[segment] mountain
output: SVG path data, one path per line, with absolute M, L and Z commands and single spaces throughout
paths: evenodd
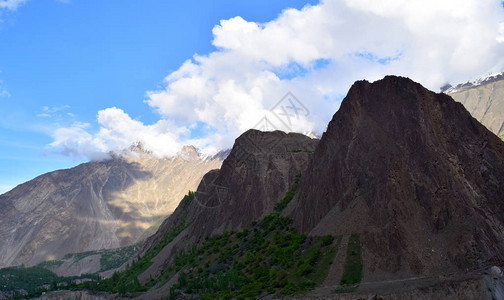
M 406 78 L 389 76 L 372 83 L 360 80 L 352 86 L 338 111 L 330 122 L 313 156 L 313 160 L 301 179 L 297 194 L 287 209 L 288 215 L 292 216 L 296 228 L 311 235 L 333 235 L 347 237 L 353 234 L 359 235 L 362 247 L 363 281 L 380 281 L 428 276 L 436 277 L 485 269 L 496 264 L 502 267 L 504 259 L 504 143 L 470 115 L 464 107 L 445 94 L 437 94 Z M 335 278 L 332 284 L 336 284 L 340 278 Z
M 448 94 L 457 101 L 461 102 L 472 115 L 494 133 L 500 137 L 504 137 L 504 73 L 500 73 L 491 75 L 473 82 L 469 82 L 448 88 L 444 92 Z
M 237 138 L 229 155 L 224 161 L 220 170 L 212 170 L 204 176 L 196 191 L 192 200 L 187 202 L 182 201 L 172 216 L 163 222 L 156 234 L 149 238 L 143 246 L 143 253 L 160 244 L 174 229 L 186 224 L 177 239 L 154 258 L 152 266 L 139 276 L 140 282 L 146 282 L 151 277 L 158 277 L 166 265 L 180 250 L 201 242 L 205 237 L 231 230 L 235 231 L 246 229 L 254 222 L 258 221 L 272 211 L 275 206 L 290 188 L 296 177 L 306 169 L 318 141 L 301 134 L 293 133 L 287 134 L 281 131 L 265 132 L 254 130 L 249 130 Z
M 226 153 L 210 158 L 202 158 L 194 147 L 185 147 L 176 157 L 169 159 L 160 159 L 143 150 L 142 145 L 135 145 L 120 155 L 116 155 L 110 160 L 84 163 L 74 168 L 47 173 L 27 182 L 0 196 L 0 241 L 0 267 L 24 264 L 30 267 L 45 260 L 61 258 L 66 254 L 93 250 L 115 248 L 133 244 L 153 234 L 163 219 L 174 211 L 180 200 L 188 191 L 196 188 L 203 175 L 210 170 L 219 168 Z
M 504 182 L 504 143 L 471 115 L 463 106 L 447 95 L 434 93 L 407 78 L 388 76 L 376 82 L 358 81 L 353 85 L 319 141 L 294 133 L 248 131 L 238 138 L 220 170 L 213 170 L 204 175 L 196 191 L 185 196 L 173 214 L 165 220 L 154 235 L 146 240 L 138 254 L 109 278 L 72 284 L 68 288 L 103 292 L 97 298 L 109 299 L 119 296 L 137 296 L 141 299 L 205 299 L 288 298 L 301 294 L 298 299 L 497 299 L 504 297 Z M 74 297 L 76 292 L 54 294 L 58 297 Z

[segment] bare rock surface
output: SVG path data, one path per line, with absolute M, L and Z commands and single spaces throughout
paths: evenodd
M 461 102 L 472 115 L 494 133 L 499 136 L 504 136 L 504 73 L 492 77 L 491 80 L 486 80 L 478 84 L 466 84 L 460 85 L 448 91 L 448 94 L 457 101 Z
M 152 227 L 160 218 L 164 218 L 172 213 L 183 196 L 190 190 L 195 190 L 203 175 L 210 170 L 219 168 L 223 160 L 221 156 L 210 158 L 202 158 L 194 147 L 185 147 L 179 155 L 169 159 L 158 158 L 136 146 L 127 153 L 105 161 L 84 163 L 74 168 L 47 173 L 27 182 L 0 196 L 0 256 L 0 267 L 24 264 L 30 266 L 45 260 L 62 258 L 66 254 L 86 251 L 121 247 L 133 244 L 155 232 L 157 226 Z
M 293 217 L 295 226 L 300 230 L 314 235 L 359 233 L 362 245 L 363 261 L 363 282 L 368 282 L 427 276 L 438 276 L 484 269 L 493 264 L 503 266 L 504 259 L 504 143 L 470 115 L 464 107 L 445 94 L 437 94 L 406 78 L 388 76 L 376 82 L 359 81 L 352 86 L 338 111 L 329 124 L 300 183 L 297 194 L 284 213 Z

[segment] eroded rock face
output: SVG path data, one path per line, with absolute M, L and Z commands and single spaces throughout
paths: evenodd
M 17 187 L 11 191 L 0 196 L 0 257 L 0 267 L 23 264 L 34 265 L 44 260 L 60 258 L 65 254 L 130 245 L 155 232 L 156 228 L 151 227 L 157 220 L 162 219 L 173 212 L 182 197 L 190 190 L 195 190 L 203 175 L 210 170 L 219 168 L 223 160 L 222 156 L 206 159 L 202 159 L 194 147 L 187 147 L 176 157 L 169 159 L 159 159 L 137 147 L 126 156 L 118 156 L 106 161 L 85 163 L 74 168 L 47 173 Z
M 364 280 L 423 275 L 434 275 L 476 269 L 489 263 L 504 263 L 504 143 L 471 116 L 461 104 L 444 94 L 437 94 L 406 78 L 388 76 L 381 80 L 371 83 L 364 81 L 357 82 L 351 87 L 338 112 L 334 115 L 313 156 L 313 160 L 302 178 L 295 198 L 285 212 L 294 218 L 294 224 L 301 230 L 315 235 L 360 233 L 363 246 Z
M 156 244 L 164 237 L 166 233 L 179 224 L 184 222 L 191 225 L 170 244 L 154 259 L 154 263 L 148 271 L 141 275 L 140 282 L 148 280 L 149 276 L 156 277 L 162 268 L 168 264 L 172 256 L 180 249 L 199 242 L 206 236 L 228 230 L 239 230 L 262 218 L 273 210 L 275 204 L 282 199 L 293 183 L 297 175 L 303 173 L 319 140 L 295 133 L 287 134 L 281 131 L 269 132 L 262 132 L 255 130 L 249 130 L 237 138 L 230 154 L 224 161 L 220 170 L 212 170 L 204 176 L 195 194 L 195 198 L 188 204 L 181 203 L 175 212 L 163 224 L 155 235 L 148 239 L 144 247 L 144 251 Z

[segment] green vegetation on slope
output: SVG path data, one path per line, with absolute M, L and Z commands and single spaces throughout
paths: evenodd
M 196 192 L 190 191 L 189 191 L 187 195 L 184 196 L 181 202 L 182 207 L 186 208 L 192 201 L 194 199 L 195 193 Z
M 85 274 L 81 276 L 69 277 L 60 277 L 45 268 L 38 266 L 28 268 L 22 267 L 12 267 L 0 269 L 0 291 L 7 292 L 12 292 L 12 299 L 30 298 L 38 296 L 43 292 L 57 289 L 61 286 L 70 286 L 74 280 L 79 279 L 97 280 L 99 275 L 93 274 Z
M 290 295 L 302 293 L 320 284 L 325 279 L 342 237 L 335 242 L 333 236 L 311 237 L 296 232 L 291 226 L 291 220 L 280 216 L 281 212 L 293 198 L 299 181 L 298 175 L 293 186 L 275 207 L 272 213 L 259 222 L 241 232 L 228 232 L 206 238 L 200 245 L 180 252 L 174 259 L 172 264 L 163 270 L 160 276 L 152 279 L 145 285 L 139 284 L 138 277 L 152 264 L 151 260 L 187 226 L 184 221 L 172 229 L 159 244 L 151 248 L 123 272 L 114 274 L 111 278 L 82 284 L 80 288 L 118 293 L 129 296 L 133 296 L 154 286 L 161 286 L 174 276 L 178 276 L 178 281 L 172 288 L 170 293 L 172 297 L 183 293 L 205 298 L 247 298 L 270 294 L 281 294 Z M 189 193 L 182 202 L 184 208 L 192 201 L 193 196 Z
M 141 246 L 141 242 L 140 242 L 133 245 L 125 247 L 113 249 L 107 249 L 67 254 L 64 257 L 64 259 L 68 259 L 72 258 L 74 262 L 78 262 L 83 259 L 89 256 L 94 255 L 100 255 L 100 268 L 99 272 L 102 272 L 120 267 L 123 264 L 137 252 Z M 57 261 L 50 261 L 39 264 L 39 266 L 49 268 L 53 265 L 59 266 L 64 262 L 56 260 Z
M 344 272 L 340 281 L 340 285 L 360 283 L 362 277 L 362 260 L 361 253 L 360 234 L 352 234 L 349 239 L 346 258 L 344 268 Z
M 287 192 L 283 199 L 275 205 L 274 210 L 275 212 L 280 213 L 287 205 L 293 198 L 297 189 L 299 182 L 300 176 L 302 175 L 298 174 L 295 179 L 295 181 L 291 189 L 288 191 Z
M 59 277 L 50 271 L 44 268 L 35 266 L 35 267 L 26 268 L 20 267 L 12 267 L 8 268 L 0 269 L 0 286 L 2 291 L 7 291 L 24 290 L 31 293 L 42 287 L 44 285 L 50 285 L 54 281 L 58 281 Z
M 206 299 L 241 299 L 257 297 L 269 294 L 283 294 L 290 295 L 302 293 L 322 283 L 327 274 L 337 249 L 333 244 L 334 237 L 330 236 L 320 237 L 308 237 L 304 234 L 300 234 L 290 227 L 291 219 L 280 217 L 276 210 L 251 229 L 236 233 L 230 232 L 210 237 L 199 247 L 193 247 L 190 251 L 182 252 L 174 259 L 174 263 L 166 270 L 170 275 L 178 273 L 179 277 L 178 283 L 172 287 L 171 294 L 173 298 L 180 294 L 194 294 Z
M 36 266 L 43 268 L 50 270 L 50 269 L 59 267 L 60 266 L 64 263 L 63 262 L 62 260 L 48 260 L 50 261 L 45 261 L 41 263 L 40 263 Z
M 136 259 L 132 263 L 124 272 L 115 272 L 111 278 L 103 279 L 98 282 L 86 282 L 80 287 L 97 291 L 104 291 L 123 294 L 132 293 L 132 295 L 137 292 L 146 291 L 148 287 L 155 283 L 155 281 L 146 286 L 139 285 L 138 276 L 146 270 L 152 264 L 151 260 L 169 243 L 188 226 L 183 222 L 170 231 L 166 233 L 164 239 L 157 245 L 147 250 L 143 256 Z
M 139 243 L 126 247 L 101 251 L 100 266 L 100 272 L 101 272 L 117 268 L 121 266 L 139 250 L 141 243 Z
M 253 298 L 269 294 L 277 294 L 292 295 L 302 293 L 322 283 L 328 272 L 342 237 L 340 237 L 334 246 L 334 236 L 310 237 L 296 232 L 291 226 L 291 220 L 280 216 L 281 212 L 293 198 L 298 185 L 300 176 L 298 175 L 293 186 L 276 206 L 271 214 L 266 217 L 260 222 L 241 232 L 227 232 L 223 234 L 207 237 L 200 247 L 193 247 L 188 251 L 182 251 L 174 259 L 173 264 L 164 271 L 160 279 L 167 280 L 178 273 L 178 283 L 173 286 L 170 292 L 171 299 L 181 294 L 193 294 L 205 299 L 238 299 Z

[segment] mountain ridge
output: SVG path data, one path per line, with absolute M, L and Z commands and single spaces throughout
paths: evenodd
M 486 77 L 473 82 L 469 82 L 464 84 L 460 84 L 443 92 L 447 93 L 455 100 L 462 103 L 473 116 L 495 134 L 501 137 L 504 137 L 504 73 L 498 73 Z
M 0 236 L 5 242 L 0 245 L 0 267 L 21 264 L 34 265 L 44 260 L 61 258 L 64 254 L 126 246 L 138 242 L 138 238 L 145 237 L 146 231 L 158 218 L 165 217 L 173 211 L 181 198 L 188 190 L 195 189 L 203 174 L 212 169 L 220 168 L 225 152 L 214 158 L 202 158 L 196 149 L 185 148 L 186 152 L 169 159 L 160 159 L 143 150 L 139 144 L 129 150 L 127 154 L 115 155 L 109 160 L 84 163 L 70 169 L 58 170 L 41 175 L 0 196 L 0 202 L 5 207 L 0 213 Z

